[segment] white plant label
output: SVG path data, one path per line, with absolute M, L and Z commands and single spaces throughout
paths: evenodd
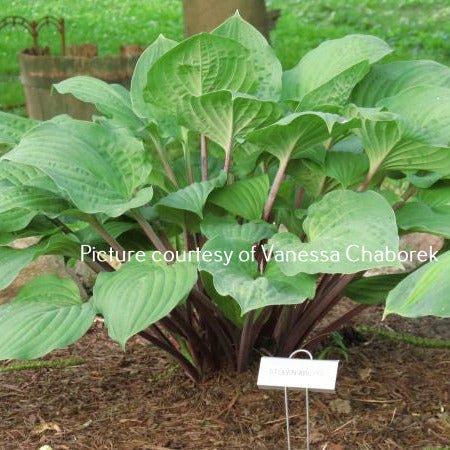
M 273 357 L 262 357 L 261 360 L 257 384 L 259 388 L 266 389 L 281 389 L 285 388 L 298 389 L 308 389 L 321 392 L 334 392 L 336 381 L 339 360 L 316 360 Z

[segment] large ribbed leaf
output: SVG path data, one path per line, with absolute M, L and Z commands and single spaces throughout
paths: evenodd
M 36 359 L 55 349 L 66 347 L 81 338 L 88 330 L 92 324 L 95 314 L 91 302 L 83 303 L 80 297 L 78 288 L 73 281 L 49 275 L 36 278 L 23 288 L 13 302 L 0 306 L 0 360 L 11 359 Z
M 405 90 L 394 96 L 379 101 L 378 106 L 384 107 L 389 111 L 399 114 L 403 118 L 402 125 L 403 133 L 408 139 L 421 141 L 434 146 L 445 147 L 450 147 L 450 89 L 441 87 L 427 86 L 417 86 Z
M 269 180 L 267 175 L 263 175 L 257 177 L 245 179 L 231 184 L 217 190 L 210 196 L 209 201 L 214 204 L 237 216 L 243 217 L 248 220 L 256 220 L 261 218 L 262 213 L 269 189 Z
M 0 144 L 14 145 L 17 144 L 25 133 L 39 123 L 37 121 L 1 111 L 0 112 Z
M 198 97 L 191 96 L 183 104 L 179 112 L 182 124 L 187 128 L 203 134 L 220 145 L 224 150 L 231 149 L 234 140 L 259 127 L 270 124 L 277 120 L 282 114 L 281 108 L 274 102 L 260 100 L 250 96 L 234 95 L 229 91 L 218 91 Z
M 408 231 L 413 231 L 424 232 L 444 237 L 445 238 L 450 239 L 450 205 L 437 206 L 432 207 L 422 202 L 412 202 L 406 204 L 396 212 L 398 227 L 403 230 Z
M 193 212 L 194 213 L 201 218 L 203 217 L 203 209 L 208 197 L 213 190 L 224 185 L 227 179 L 225 172 L 221 172 L 219 176 L 207 181 L 197 182 L 187 186 L 187 187 L 171 193 L 161 199 L 157 204 L 157 208 L 164 207 Z
M 221 236 L 226 238 L 239 239 L 247 241 L 256 242 L 269 238 L 275 234 L 277 230 L 275 225 L 269 223 L 264 221 L 255 221 L 243 224 L 238 224 L 234 219 L 230 217 L 209 216 L 202 222 L 201 227 L 202 232 L 209 240 L 217 236 Z
M 349 97 L 353 88 L 363 77 L 369 69 L 369 65 L 379 60 L 392 51 L 388 45 L 380 39 L 372 36 L 354 34 L 338 39 L 326 41 L 313 50 L 307 53 L 301 60 L 296 67 L 284 73 L 283 80 L 283 96 L 287 99 L 294 99 L 303 103 L 305 108 L 310 108 L 315 105 L 332 104 L 343 104 Z
M 421 86 L 407 89 L 394 96 L 382 100 L 378 103 L 390 111 L 390 116 L 385 113 L 375 113 L 363 118 L 359 132 L 370 161 L 370 170 L 372 174 L 380 168 L 410 171 L 415 170 L 425 170 L 445 174 L 450 173 L 450 89 L 435 87 Z
M 406 273 L 399 274 L 381 275 L 365 277 L 361 278 L 350 283 L 343 292 L 343 294 L 358 303 L 370 305 L 383 304 L 385 301 L 390 291 L 396 287 L 407 275 Z
M 57 188 L 48 176 L 36 168 L 4 160 L 0 160 L 0 231 L 5 232 L 9 232 L 23 229 L 37 214 L 45 214 L 52 217 L 56 216 L 64 210 L 69 208 L 69 204 L 57 196 L 54 192 Z
M 343 188 L 346 188 L 357 183 L 363 179 L 369 167 L 367 155 L 348 152 L 339 152 L 333 151 L 327 153 L 324 170 L 326 175 L 339 181 Z
M 379 100 L 396 95 L 402 91 L 411 87 L 421 85 L 427 85 L 440 86 L 450 88 L 450 68 L 446 66 L 433 61 L 425 60 L 418 60 L 414 61 L 398 61 L 386 64 L 373 66 L 368 74 L 358 85 L 352 95 L 352 101 L 361 106 L 375 106 Z
M 256 76 L 253 67 L 249 62 L 250 53 L 245 47 L 233 40 L 219 36 L 203 33 L 187 39 L 166 53 L 153 64 L 148 73 L 147 83 L 144 93 L 144 100 L 168 111 L 176 113 L 180 102 L 188 95 L 198 96 L 218 90 L 227 90 L 248 93 L 254 93 Z
M 152 166 L 147 160 L 142 143 L 125 133 L 100 126 L 92 123 L 70 120 L 58 124 L 47 122 L 31 130 L 14 149 L 4 156 L 5 159 L 37 167 L 50 177 L 58 188 L 62 197 L 69 199 L 77 208 L 86 213 L 104 213 L 113 217 L 121 215 L 126 211 L 143 205 L 151 199 L 153 189 L 144 187 Z
M 341 117 L 334 114 L 315 112 L 306 112 L 302 113 L 291 114 L 275 123 L 259 130 L 254 131 L 248 135 L 248 140 L 259 147 L 261 151 L 267 152 L 273 155 L 281 161 L 285 161 L 292 157 L 297 157 L 295 150 L 304 151 L 326 140 L 330 135 L 336 122 L 344 121 Z
M 391 266 L 401 267 L 398 261 L 399 241 L 394 212 L 388 202 L 379 194 L 372 191 L 361 193 L 343 190 L 337 190 L 329 193 L 310 207 L 303 225 L 308 241 L 304 243 L 296 235 L 289 233 L 277 233 L 269 242 L 268 250 L 272 249 L 274 257 L 280 260 L 279 265 L 285 274 L 294 275 L 301 272 L 308 273 L 355 273 L 367 269 Z M 391 253 L 385 257 L 387 250 Z
M 99 112 L 119 123 L 127 126 L 132 129 L 140 129 L 145 125 L 134 113 L 131 105 L 130 94 L 123 86 L 115 84 L 109 84 L 99 79 L 88 76 L 77 76 L 62 81 L 53 86 L 60 94 L 71 94 L 78 99 L 82 101 L 94 104 Z
M 16 231 L 21 230 L 26 227 L 35 216 L 36 215 L 35 211 L 31 211 L 24 209 L 19 208 L 15 208 L 1 214 L 0 223 L 0 232 L 7 232 L 7 233 Z
M 214 287 L 221 296 L 232 296 L 240 306 L 242 314 L 246 312 L 271 305 L 277 305 L 298 304 L 315 295 L 315 277 L 299 273 L 295 276 L 286 276 L 273 261 L 269 262 L 263 276 L 258 272 L 257 263 L 253 261 L 244 262 L 240 260 L 240 255 L 250 255 L 253 240 L 247 241 L 240 239 L 230 239 L 220 236 L 209 240 L 202 248 L 203 253 L 208 252 L 232 255 L 228 264 L 224 261 L 215 260 L 207 263 L 201 259 L 198 268 L 209 273 L 213 276 Z
M 450 303 L 449 299 L 450 285 L 450 252 L 446 252 L 435 261 L 425 264 L 406 278 L 394 289 L 389 294 L 386 301 L 384 316 L 391 314 L 397 314 L 404 317 L 409 317 L 413 318 L 430 315 L 441 317 L 450 317 Z
M 150 253 L 146 262 L 131 261 L 123 266 L 117 272 L 100 274 L 94 289 L 93 301 L 97 312 L 103 315 L 111 338 L 115 340 L 124 346 L 129 338 L 166 316 L 187 296 L 197 280 L 197 272 L 194 264 L 181 262 L 170 265 L 153 262 Z
M 441 206 L 450 205 L 450 187 L 444 186 L 434 187 L 429 189 L 425 189 L 418 191 L 417 196 L 420 200 L 433 207 L 436 206 Z
M 144 90 L 147 83 L 147 74 L 153 64 L 165 53 L 177 45 L 177 42 L 166 38 L 161 34 L 140 56 L 136 64 L 131 82 L 131 86 L 130 93 L 133 111 L 140 117 L 145 118 L 152 118 L 155 116 L 154 107 L 145 102 L 144 97 Z
M 280 98 L 282 83 L 282 69 L 281 64 L 265 38 L 260 32 L 242 18 L 238 11 L 234 15 L 213 31 L 214 34 L 234 39 L 250 51 L 249 56 L 254 66 L 258 81 L 255 95 L 258 97 L 271 100 L 276 100 Z

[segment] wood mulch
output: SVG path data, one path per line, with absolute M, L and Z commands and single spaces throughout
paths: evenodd
M 83 449 L 108 449 L 121 450 L 144 449 L 162 450 L 175 449 L 253 449 L 286 449 L 283 397 L 282 391 L 260 391 L 256 386 L 257 367 L 242 375 L 221 373 L 211 376 L 200 386 L 194 386 L 165 354 L 136 338 L 129 343 L 126 353 L 109 340 L 99 324 L 79 342 L 68 349 L 55 352 L 47 359 L 81 357 L 85 364 L 65 369 L 48 369 L 0 373 L 0 450 L 36 450 L 47 444 L 54 450 Z M 416 347 L 378 337 L 369 337 L 367 341 L 349 347 L 349 361 L 340 364 L 336 394 L 311 393 L 311 448 L 324 450 L 423 449 L 445 448 L 450 445 L 450 351 Z M 293 391 L 290 395 L 293 449 L 303 449 L 305 436 L 304 394 Z M 434 319 L 433 323 L 441 326 L 444 322 Z

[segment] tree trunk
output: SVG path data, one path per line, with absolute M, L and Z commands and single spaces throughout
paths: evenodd
M 202 32 L 206 32 L 211 31 L 231 16 L 238 10 L 242 17 L 254 26 L 267 37 L 269 32 L 269 21 L 265 3 L 265 0 L 183 0 L 185 23 L 185 34 L 188 36 Z

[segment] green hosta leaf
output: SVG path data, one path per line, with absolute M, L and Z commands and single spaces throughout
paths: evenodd
M 381 167 L 387 166 L 389 168 L 390 163 L 389 156 L 393 155 L 393 164 L 397 161 L 395 158 L 394 148 L 396 151 L 401 138 L 401 130 L 394 116 L 387 116 L 387 120 L 362 120 L 361 127 L 358 132 L 362 139 L 363 144 L 370 163 L 370 173 L 373 174 Z
M 450 138 L 448 126 L 441 121 L 447 117 L 450 110 L 443 100 L 446 96 L 439 97 L 440 93 L 435 91 L 437 88 L 422 87 L 424 88 L 411 88 L 395 96 L 382 100 L 382 106 L 386 106 L 391 113 L 368 110 L 359 110 L 363 117 L 361 123 L 361 129 L 357 131 L 361 137 L 370 162 L 371 175 L 381 168 L 385 169 L 409 171 L 424 170 L 445 174 L 450 172 L 450 150 L 445 144 Z M 439 88 L 446 94 L 450 90 Z M 410 113 L 409 109 L 415 109 L 414 113 Z M 435 109 L 431 112 L 430 105 Z
M 203 209 L 209 196 L 213 190 L 224 185 L 227 178 L 226 174 L 222 171 L 220 175 L 210 180 L 194 183 L 184 188 L 170 194 L 160 200 L 157 205 L 157 208 L 164 207 L 193 212 L 194 213 L 201 218 L 203 217 Z
M 91 302 L 82 303 L 77 287 L 73 281 L 50 275 L 35 278 L 25 286 L 13 302 L 0 306 L 0 327 L 2 331 L 0 335 L 0 360 L 13 359 L 36 359 L 55 349 L 66 347 L 79 339 L 88 331 L 94 319 L 95 315 Z
M 35 257 L 36 249 L 32 247 L 20 250 L 7 247 L 0 247 L 0 290 L 7 288 L 11 284 L 21 271 L 31 263 Z
M 58 124 L 47 122 L 31 130 L 21 141 L 18 146 L 3 157 L 12 161 L 35 166 L 49 176 L 58 188 L 62 197 L 69 199 L 77 208 L 86 213 L 104 213 L 113 217 L 119 216 L 129 209 L 145 205 L 152 197 L 152 188 L 141 189 L 146 183 L 152 165 L 147 161 L 142 143 L 125 133 L 109 129 L 91 123 L 72 120 Z
M 384 304 L 389 292 L 397 286 L 401 280 L 402 280 L 408 275 L 403 273 L 403 274 L 380 275 L 361 278 L 350 283 L 343 292 L 343 295 L 347 296 L 357 303 L 371 305 Z
M 214 286 L 212 275 L 208 272 L 202 271 L 200 274 L 203 285 L 208 295 L 214 302 L 227 319 L 239 327 L 243 327 L 244 323 L 245 323 L 246 315 L 241 315 L 241 309 L 239 305 L 232 297 L 228 296 L 223 296 L 219 294 L 216 290 Z
M 290 162 L 286 172 L 294 178 L 297 183 L 304 188 L 306 192 L 310 193 L 314 197 L 319 196 L 322 191 L 325 180 L 325 168 L 323 165 L 307 159 L 300 160 L 294 160 Z
M 368 61 L 363 61 L 345 70 L 334 78 L 312 91 L 307 93 L 298 103 L 296 107 L 296 111 L 312 109 L 320 109 L 322 105 L 344 105 L 348 100 L 352 87 L 356 85 L 368 72 L 370 66 Z
M 93 299 L 96 310 L 104 316 L 110 337 L 124 347 L 128 339 L 169 314 L 189 293 L 197 280 L 197 272 L 194 264 L 180 262 L 170 265 L 153 262 L 149 253 L 148 259 L 144 262 L 139 262 L 135 260 L 129 262 L 116 272 L 100 274 L 94 289 Z
M 256 242 L 269 238 L 275 234 L 277 230 L 275 226 L 264 221 L 256 221 L 243 224 L 239 224 L 233 219 L 229 217 L 209 216 L 202 222 L 201 227 L 202 233 L 209 239 L 219 236 L 225 237 L 226 238 L 239 239 L 247 241 Z
M 15 208 L 0 214 L 0 232 L 12 232 L 24 229 L 31 221 L 35 217 L 36 213 L 33 211 L 26 210 L 26 209 Z
M 54 226 L 49 222 L 47 218 L 43 217 L 37 217 L 29 223 L 26 229 L 21 230 L 17 230 L 10 232 L 4 232 L 0 231 L 0 246 L 5 246 L 9 245 L 16 240 L 24 238 L 33 237 L 38 237 L 49 236 L 59 231 L 58 227 Z
M 277 233 L 269 242 L 275 259 L 279 259 L 279 265 L 285 274 L 294 275 L 301 272 L 308 273 L 355 273 L 367 269 L 391 266 L 401 267 L 398 261 L 399 241 L 394 213 L 388 202 L 380 195 L 371 191 L 360 193 L 342 190 L 329 193 L 308 209 L 308 215 L 304 222 L 303 226 L 309 242 L 304 243 L 296 236 L 290 233 Z M 366 257 L 363 253 L 363 249 L 368 252 Z M 388 250 L 390 255 L 385 256 Z
M 296 157 L 295 150 L 298 149 L 304 152 L 314 146 L 325 141 L 329 137 L 336 122 L 342 122 L 344 119 L 334 114 L 315 112 L 306 112 L 302 113 L 291 114 L 275 123 L 259 130 L 254 131 L 248 135 L 248 140 L 253 143 L 259 146 L 260 150 L 271 154 L 281 161 L 286 161 L 292 157 Z
M 197 97 L 191 96 L 183 104 L 179 112 L 183 126 L 189 129 L 202 133 L 226 150 L 231 147 L 234 140 L 241 138 L 247 133 L 257 128 L 271 123 L 281 117 L 281 109 L 276 103 L 260 100 L 251 96 L 234 95 L 229 91 L 217 91 Z
M 12 114 L 0 111 L 0 144 L 15 145 L 17 144 L 25 133 L 38 124 L 37 121 L 26 118 Z
M 442 186 L 444 187 L 436 187 L 429 189 L 418 190 L 417 197 L 424 202 L 432 207 L 450 205 L 450 187 Z
M 406 277 L 398 286 L 389 293 L 386 302 L 384 317 L 390 314 L 397 314 L 404 317 L 409 317 L 413 318 L 430 315 L 441 317 L 450 317 L 450 303 L 448 299 L 450 288 L 450 252 L 447 252 L 438 257 L 438 260 L 426 264 Z
M 13 209 L 18 208 L 28 211 L 35 211 L 36 214 L 41 213 L 54 217 L 70 206 L 64 200 L 56 198 L 53 193 L 27 186 L 18 186 L 7 189 L 0 189 L 0 220 L 3 212 L 8 212 Z
M 399 114 L 402 118 L 407 120 L 402 121 L 402 126 L 404 134 L 410 139 L 416 140 L 440 147 L 446 147 L 450 146 L 450 89 L 440 87 L 428 86 L 416 86 L 403 91 L 396 95 L 379 101 L 378 106 L 384 107 L 389 111 Z
M 40 256 L 49 254 L 70 256 L 78 259 L 80 256 L 80 242 L 74 236 L 66 235 L 52 235 L 49 239 L 42 241 L 35 245 L 24 249 L 16 249 L 8 247 L 0 247 L 0 290 L 9 286 L 24 268 L 28 266 L 33 260 Z
M 258 97 L 271 100 L 278 100 L 281 94 L 282 80 L 282 69 L 281 64 L 265 38 L 260 32 L 247 22 L 237 13 L 213 31 L 213 34 L 234 39 L 250 51 L 249 56 L 254 66 L 256 75 L 258 79 L 257 89 L 255 95 Z
M 226 186 L 216 191 L 210 196 L 209 201 L 214 204 L 224 209 L 230 213 L 248 220 L 257 220 L 261 218 L 262 213 L 269 189 L 269 180 L 267 175 L 263 175 L 257 177 L 245 179 Z
M 255 84 L 256 76 L 252 65 L 248 64 L 250 53 L 245 47 L 230 39 L 210 34 L 203 33 L 187 39 L 166 53 L 152 65 L 148 73 L 147 83 L 144 93 L 144 101 L 176 114 L 178 106 L 186 96 L 198 96 L 218 90 L 226 90 L 251 93 L 255 90 Z
M 398 226 L 401 230 L 424 232 L 444 237 L 445 238 L 450 239 L 450 205 L 438 206 L 433 207 L 421 202 L 411 202 L 404 205 L 396 212 Z
M 340 104 L 348 98 L 356 83 L 362 79 L 368 69 L 368 65 L 378 61 L 392 51 L 388 45 L 380 39 L 372 36 L 354 34 L 340 39 L 330 40 L 323 43 L 303 57 L 296 67 L 284 73 L 283 80 L 283 97 L 287 99 L 294 99 L 300 102 L 305 99 L 309 105 L 332 104 Z
M 430 172 L 432 173 L 421 174 L 413 173 L 415 174 L 407 173 L 405 170 L 406 177 L 409 182 L 414 186 L 422 189 L 426 189 L 432 186 L 438 181 L 443 178 L 443 174 L 436 173 Z
M 54 193 L 57 189 L 51 179 L 38 169 L 23 164 L 19 164 L 4 160 L 0 160 L 0 231 L 14 231 L 22 229 L 38 214 L 45 214 L 53 218 L 63 211 L 69 208 L 69 204 L 60 198 Z
M 154 63 L 163 55 L 177 45 L 177 42 L 166 38 L 161 34 L 140 56 L 136 64 L 132 78 L 130 93 L 133 111 L 140 117 L 145 118 L 154 118 L 155 114 L 154 107 L 145 102 L 144 97 L 144 90 L 147 83 L 147 76 L 148 72 Z
M 240 306 L 242 314 L 249 311 L 272 305 L 298 304 L 309 298 L 313 298 L 315 291 L 315 278 L 304 274 L 299 274 L 293 277 L 284 275 L 273 261 L 268 263 L 265 273 L 261 275 L 258 271 L 256 262 L 241 262 L 239 254 L 250 254 L 252 241 L 247 241 L 240 239 L 230 239 L 219 236 L 210 240 L 202 247 L 202 255 L 206 252 L 219 252 L 223 254 L 228 253 L 231 257 L 229 262 L 215 260 L 207 263 L 201 259 L 198 268 L 209 273 L 213 276 L 214 287 L 220 295 L 233 297 Z
M 123 86 L 115 84 L 109 84 L 99 79 L 88 76 L 77 76 L 62 81 L 53 86 L 60 94 L 71 94 L 78 99 L 82 101 L 94 104 L 99 112 L 119 123 L 129 127 L 129 128 L 138 130 L 143 128 L 144 124 L 134 113 L 131 105 L 130 94 Z
M 440 86 L 450 88 L 450 68 L 446 66 L 433 61 L 423 60 L 418 60 L 414 61 L 398 61 L 386 64 L 373 66 L 368 74 L 356 88 L 352 95 L 352 101 L 361 106 L 375 106 L 379 100 L 393 96 L 413 86 L 426 85 Z
M 346 188 L 357 183 L 363 179 L 368 170 L 369 166 L 367 155 L 347 152 L 337 152 L 333 151 L 326 154 L 325 171 L 326 175 L 339 181 L 343 188 Z

